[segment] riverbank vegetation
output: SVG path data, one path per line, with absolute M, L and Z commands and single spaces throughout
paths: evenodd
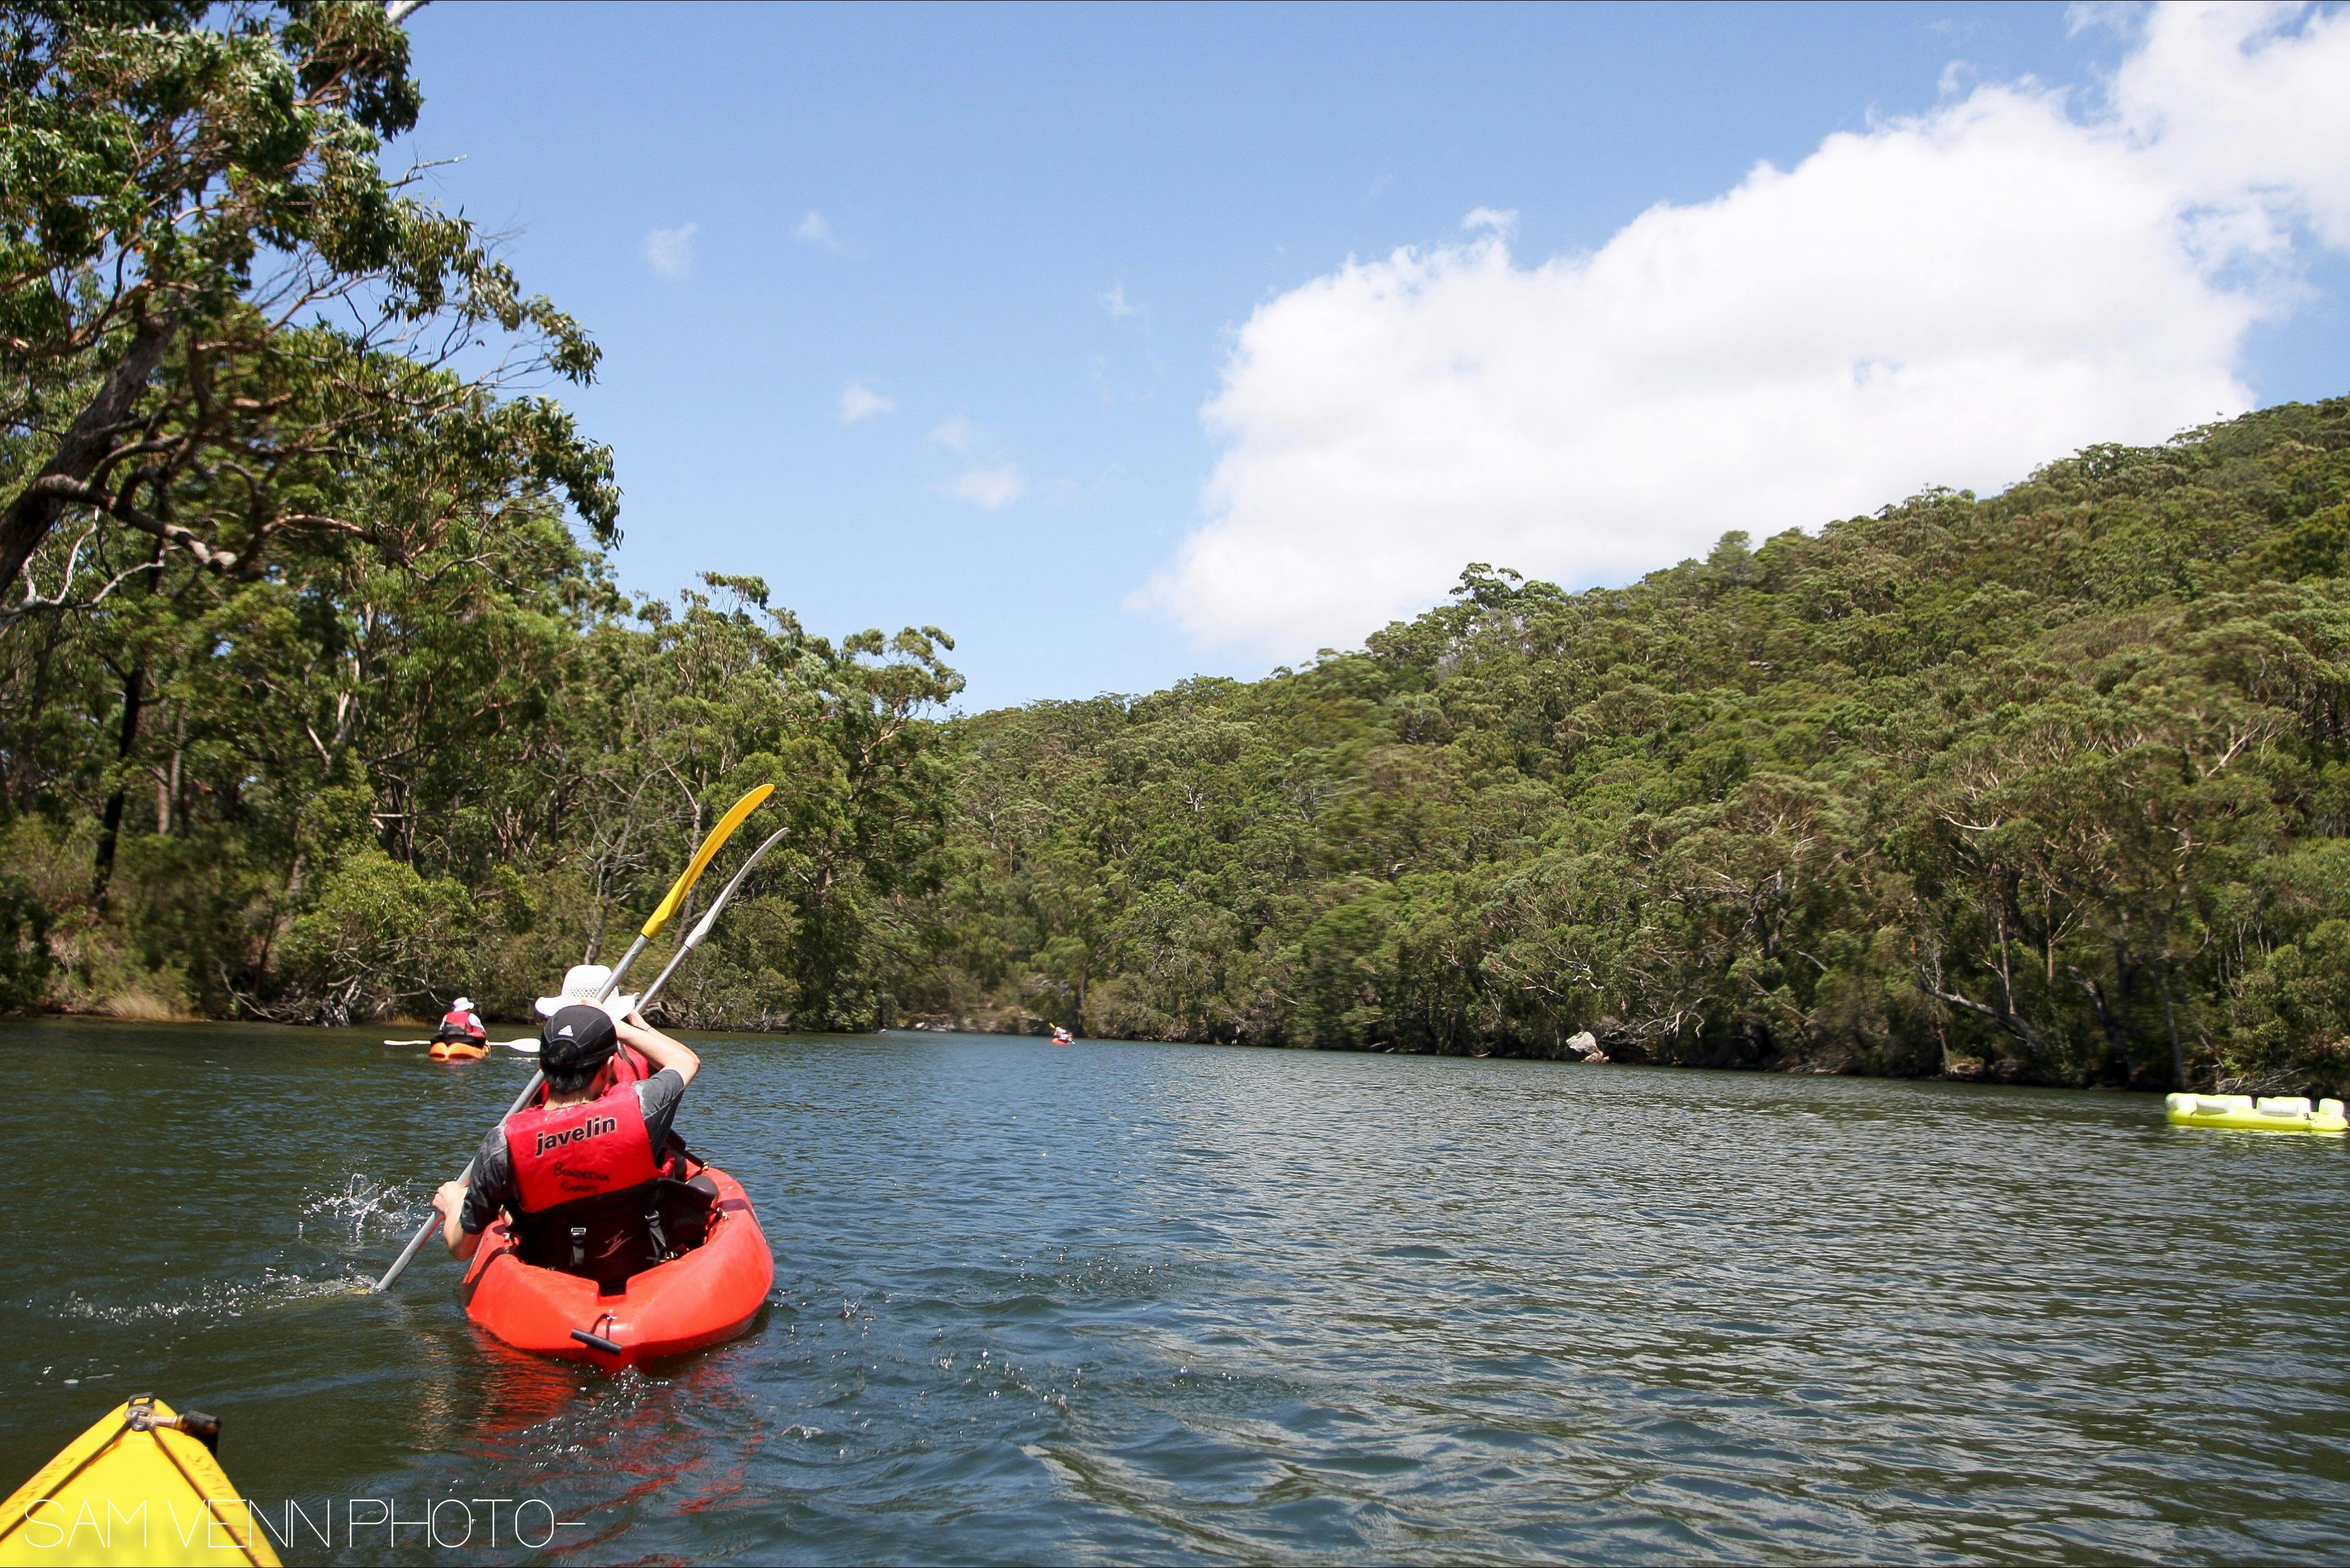
M 688 1022 L 858 1023 L 878 1011 L 881 955 L 909 945 L 892 925 L 941 830 L 950 794 L 931 713 L 959 688 L 935 632 L 809 638 L 754 578 L 712 578 L 673 601 L 631 606 L 614 589 L 599 551 L 620 541 L 612 463 L 544 389 L 592 379 L 598 354 L 575 321 L 524 289 L 468 223 L 433 206 L 380 161 L 421 106 L 399 23 L 381 5 L 238 5 L 151 0 L 126 5 L 0 6 L 0 1004 L 331 1022 L 423 1009 L 461 988 L 510 1016 L 581 950 L 609 952 L 680 865 L 710 803 L 760 779 L 783 784 L 770 815 L 795 827 L 769 888 L 747 902 L 671 994 Z
M 2149 449 L 2092 449 L 1991 499 L 1944 492 L 1754 546 L 1744 535 L 1626 588 L 1576 594 L 1472 566 L 1449 605 L 1303 669 L 1253 683 L 1201 680 L 1143 699 L 1041 704 L 958 724 L 962 802 L 935 930 L 948 1016 L 1009 1001 L 1099 1034 L 1416 1051 L 1580 1054 L 1586 1030 L 1615 1059 L 2151 1086 L 2218 1078 L 2341 1086 L 2350 1046 L 2350 400 L 2269 410 Z
M 611 955 L 722 803 L 754 782 L 781 786 L 761 819 L 793 834 L 667 1002 L 680 1024 L 857 1029 L 914 1021 L 1315 1047 L 1519 1054 L 2123 1085 L 2350 1083 L 2350 400 L 2265 410 L 2151 448 L 2095 448 L 1989 499 L 1945 491 L 1758 545 L 1743 535 L 1627 587 L 1575 594 L 1475 565 L 1448 604 L 1295 671 L 950 719 L 952 643 L 934 627 L 815 637 L 754 578 L 710 576 L 670 600 L 629 600 L 606 566 L 621 535 L 613 463 L 546 391 L 596 373 L 588 336 L 380 160 L 420 106 L 398 24 L 376 5 L 232 9 L 165 4 L 0 13 L 0 1005 L 334 1023 L 430 1012 L 461 989 L 510 1018 L 581 953 Z

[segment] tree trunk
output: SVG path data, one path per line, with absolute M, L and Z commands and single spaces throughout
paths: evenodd
M 698 849 L 704 835 L 702 794 L 698 793 L 692 802 L 691 832 L 687 843 L 687 854 L 689 857 Z M 677 918 L 678 929 L 682 932 L 691 929 L 696 888 L 689 888 Z
M 106 909 L 112 869 L 115 863 L 120 830 L 127 802 L 127 782 L 120 777 L 105 805 L 101 835 L 97 848 L 91 891 L 91 903 L 101 915 Z M 124 680 L 121 701 L 122 712 L 118 742 L 118 768 L 127 763 L 136 742 L 144 697 L 145 666 L 143 660 L 134 663 Z
M 21 810 L 29 805 L 42 778 L 37 762 L 39 722 L 46 707 L 53 655 L 61 634 L 61 618 L 48 618 L 47 632 L 35 656 L 33 680 L 28 709 L 21 729 L 22 742 L 11 751 L 9 759 L 11 796 Z
M 253 965 L 250 980 L 256 995 L 273 967 L 276 943 L 282 939 L 296 917 L 296 909 L 307 887 L 307 851 L 297 848 L 293 855 L 286 889 L 279 912 L 265 929 L 260 951 Z
M 2174 1004 L 2170 992 L 2169 978 L 2166 972 L 2164 987 L 2164 997 L 2166 1018 L 2168 1028 L 2174 1073 L 2173 1089 L 2184 1092 L 2189 1087 L 2182 1047 L 2176 1021 Z
M 120 827 L 127 804 L 127 780 L 120 775 L 135 748 L 145 696 L 146 660 L 143 648 L 124 679 L 121 720 L 118 743 L 118 780 L 106 805 L 93 874 L 91 902 L 100 915 L 105 911 L 119 842 Z M 151 598 L 156 591 L 160 569 L 146 576 L 146 593 Z M 164 547 L 161 540 L 155 541 L 150 559 L 160 566 Z
M 55 476 L 78 483 L 88 483 L 112 447 L 115 439 L 161 360 L 177 328 L 177 318 L 168 311 L 141 317 L 124 352 L 109 371 L 101 386 L 62 438 L 49 461 L 0 514 L 0 585 L 15 585 L 43 541 L 74 502 L 42 491 L 37 481 Z
M 185 808 L 182 797 L 182 756 L 186 733 L 186 714 L 183 706 L 175 715 L 174 742 L 169 767 L 169 791 L 166 800 L 167 815 L 161 831 L 184 833 Z

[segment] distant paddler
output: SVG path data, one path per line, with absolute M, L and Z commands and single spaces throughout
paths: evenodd
M 456 998 L 437 1026 L 432 1038 L 434 1043 L 448 1042 L 486 1046 L 487 1036 L 485 1024 L 474 1009 L 474 1004 L 469 997 L 461 995 Z
M 1056 1025 L 1052 1029 L 1051 1042 L 1056 1045 L 1069 1045 L 1074 1044 L 1074 1038 L 1069 1031 L 1065 1027 Z

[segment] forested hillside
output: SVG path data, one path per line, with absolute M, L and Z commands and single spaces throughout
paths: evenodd
M 1294 673 L 981 715 L 955 726 L 962 778 L 950 882 L 935 905 L 940 981 L 922 997 L 945 1018 L 1016 1007 L 1100 1034 L 1356 1048 L 1561 1054 L 1586 1029 L 1613 1058 L 2162 1086 L 2178 1076 L 2342 1085 L 2350 1054 L 2350 400 L 2272 409 L 2150 449 L 2093 449 L 1989 500 L 1944 492 L 1753 547 L 1743 535 L 1627 588 L 1571 595 L 1482 566 L 1468 569 L 1451 604 Z

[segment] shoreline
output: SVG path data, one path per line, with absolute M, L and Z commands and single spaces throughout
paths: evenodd
M 1680 1062 L 1607 1056 L 1589 1061 L 1570 1054 L 1520 1050 L 1432 1051 L 1389 1045 L 1338 1046 L 1118 1035 L 1076 1035 L 1073 1046 L 1102 1043 L 1339 1055 L 1376 1055 L 1524 1062 L 1575 1068 L 1623 1068 L 1665 1072 L 1707 1071 L 1783 1077 L 1823 1077 L 2154 1096 L 2172 1092 L 2173 1086 L 2097 1083 L 2069 1083 L 1983 1071 L 1911 1074 L 1874 1073 L 1786 1056 L 1767 1062 Z M 428 1027 L 422 1020 L 400 1017 L 338 1025 L 248 1018 L 137 1016 L 63 1008 L 0 1014 L 0 1024 L 65 1023 L 86 1024 L 258 1029 L 370 1035 L 379 1031 Z M 997 1021 L 974 1018 L 941 1022 L 929 1017 L 866 1031 L 677 1026 L 672 1032 L 685 1037 L 834 1037 L 850 1039 L 889 1034 L 1018 1039 L 1047 1039 L 1051 1026 L 988 1026 Z M 2214 1085 L 2189 1086 L 2199 1093 L 2283 1093 L 2286 1085 L 2240 1086 L 2241 1081 L 2222 1078 Z M 526 1023 L 483 1014 L 493 1030 L 527 1028 Z

